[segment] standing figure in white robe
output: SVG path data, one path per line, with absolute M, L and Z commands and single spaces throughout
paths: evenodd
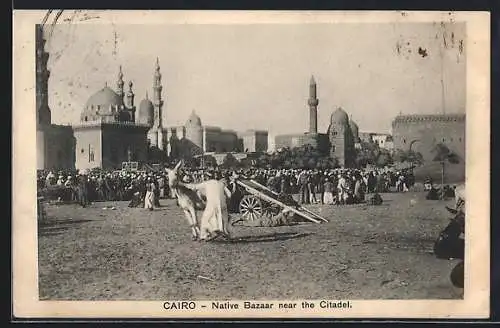
M 340 204 L 346 204 L 346 203 L 348 196 L 348 187 L 349 189 L 348 183 L 344 175 L 340 175 L 339 177 L 338 186 L 338 199 L 340 202 Z
M 465 212 L 465 196 L 466 198 L 465 191 L 465 184 L 461 184 L 461 185 L 456 186 L 455 191 L 455 209 L 458 211 L 462 211 L 464 214 Z
M 146 191 L 144 203 L 144 208 L 148 209 L 153 212 L 155 201 L 155 191 L 156 187 L 151 178 L 148 178 L 146 182 Z
M 205 208 L 200 220 L 200 240 L 210 241 L 221 234 L 227 238 L 231 238 L 229 228 L 229 215 L 227 207 L 227 199 L 231 195 L 229 191 L 222 181 L 214 180 L 209 180 L 197 184 L 193 184 L 179 183 L 179 184 L 197 192 L 202 198 L 206 199 Z

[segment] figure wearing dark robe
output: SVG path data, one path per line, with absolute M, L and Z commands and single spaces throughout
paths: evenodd
M 86 176 L 82 175 L 81 174 L 78 178 L 78 200 L 80 205 L 84 208 L 88 205 L 90 204 L 88 195 L 89 191 L 89 186 L 88 181 Z

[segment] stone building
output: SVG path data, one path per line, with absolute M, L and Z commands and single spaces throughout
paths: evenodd
M 226 130 L 219 127 L 209 126 L 203 126 L 200 118 L 193 110 L 184 126 L 179 126 L 167 127 L 167 138 L 169 142 L 168 149 L 169 155 L 177 156 L 175 155 L 180 152 L 187 153 L 194 155 L 200 155 L 204 153 L 211 152 L 223 153 L 228 152 L 241 151 L 241 143 L 236 132 L 232 130 Z
M 268 132 L 263 130 L 249 130 L 237 133 L 241 144 L 240 146 L 244 152 L 266 152 L 268 149 Z
M 330 156 L 337 159 L 339 161 L 339 165 L 343 167 L 351 167 L 355 165 L 355 139 L 356 139 L 351 129 L 351 125 L 347 114 L 342 108 L 338 108 L 332 113 L 328 133 L 330 144 Z
M 372 136 L 372 140 L 380 147 L 378 148 L 389 150 L 389 151 L 393 149 L 393 140 L 391 135 L 390 134 L 378 133 L 373 133 Z
M 396 149 L 407 151 L 411 148 L 411 150 L 421 153 L 425 161 L 431 161 L 434 157 L 433 150 L 436 144 L 440 143 L 445 145 L 465 162 L 466 117 L 465 114 L 447 114 L 445 115 L 437 114 L 435 115 L 400 115 L 395 118 L 392 123 L 392 132 L 394 147 Z
M 239 132 L 223 129 L 219 127 L 203 125 L 201 119 L 193 110 L 184 126 L 173 126 L 167 128 L 167 137 L 169 141 L 168 149 L 169 155 L 181 152 L 186 152 L 195 155 L 199 155 L 203 153 L 251 152 L 266 152 L 268 148 L 268 132 L 260 130 L 248 130 L 243 132 Z
M 359 138 L 360 142 L 364 142 L 369 143 L 374 142 L 373 137 L 373 135 L 376 133 L 366 132 L 359 132 Z
M 142 162 L 147 160 L 148 147 L 146 133 L 151 128 L 149 124 L 140 124 L 150 118 L 143 118 L 144 113 L 140 110 L 137 116 L 134 101 L 135 96 L 132 90 L 133 83 L 129 81 L 127 94 L 123 89 L 124 84 L 122 70 L 120 66 L 116 87 L 116 92 L 106 85 L 89 98 L 82 111 L 79 124 L 72 125 L 76 142 L 76 168 L 81 169 L 88 169 L 97 167 L 118 169 L 124 161 L 138 161 Z

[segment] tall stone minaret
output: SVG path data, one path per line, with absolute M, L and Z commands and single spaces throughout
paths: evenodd
M 51 111 L 48 102 L 48 80 L 51 72 L 47 69 L 47 63 L 50 55 L 45 50 L 45 45 L 46 41 L 44 37 L 43 25 L 36 25 L 36 45 L 35 49 L 36 53 L 36 105 L 37 130 L 38 130 L 51 124 Z
M 133 81 L 129 81 L 128 86 L 129 88 L 126 94 L 126 107 L 130 110 L 132 115 L 131 118 L 132 122 L 135 122 L 135 112 L 136 110 L 134 104 L 134 99 L 135 95 L 132 89 L 133 85 Z
M 157 134 L 156 138 L 156 145 L 159 149 L 164 150 L 163 133 L 162 118 L 163 112 L 162 114 L 163 101 L 161 98 L 162 86 L 161 81 L 161 77 L 159 61 L 158 56 L 156 61 L 154 77 L 153 82 L 153 89 L 154 93 L 153 97 L 154 113 L 154 121 L 153 128 Z
M 133 85 L 133 82 L 131 81 L 130 80 L 128 84 L 129 88 L 128 91 L 126 95 L 126 106 L 129 108 L 133 108 L 134 106 L 134 99 L 135 95 L 132 89 Z
M 116 93 L 120 96 L 123 101 L 124 99 L 124 83 L 123 78 L 122 67 L 120 64 L 119 69 L 119 70 L 117 82 L 117 86 Z
M 317 129 L 317 108 L 319 101 L 317 98 L 317 89 L 316 91 L 317 86 L 315 81 L 314 76 L 311 76 L 309 88 L 309 97 L 308 102 L 310 114 L 309 131 L 309 133 L 313 133 L 316 134 L 318 130 Z

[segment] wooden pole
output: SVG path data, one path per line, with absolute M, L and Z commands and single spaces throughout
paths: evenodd
M 322 221 L 319 221 L 294 208 L 287 205 L 273 198 L 268 196 L 263 193 L 258 191 L 258 190 L 247 185 L 238 180 L 236 180 L 237 183 L 244 188 L 250 193 L 255 196 L 272 203 L 280 206 L 291 211 L 300 216 L 306 219 L 315 223 L 319 223 Z
M 444 199 L 444 186 L 445 168 L 445 161 L 441 161 L 441 169 L 442 167 L 441 174 L 441 199 Z
M 324 218 L 302 206 L 299 206 L 299 209 L 304 211 L 325 222 L 329 222 L 328 220 Z M 272 193 L 277 196 L 278 196 L 278 194 L 272 190 L 262 185 L 256 181 L 252 179 L 250 181 L 255 184 L 268 191 Z

